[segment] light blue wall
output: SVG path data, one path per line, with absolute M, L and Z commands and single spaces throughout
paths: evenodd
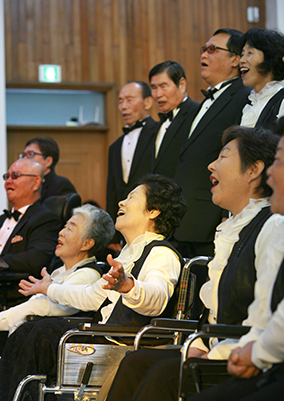
M 28 125 L 51 126 L 64 126 L 66 122 L 73 118 L 81 119 L 81 124 L 94 123 L 101 125 L 105 125 L 104 97 L 104 93 L 85 90 L 66 90 L 44 89 L 7 89 L 6 93 L 7 125 Z

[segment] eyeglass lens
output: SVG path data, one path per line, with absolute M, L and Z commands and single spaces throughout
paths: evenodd
M 36 155 L 41 155 L 43 154 L 32 151 L 26 151 L 28 152 L 23 152 L 19 154 L 19 158 L 24 158 L 26 157 L 30 159 L 34 157 Z
M 3 174 L 3 179 L 6 181 L 10 176 L 13 180 L 18 178 L 22 175 L 21 174 L 20 172 L 13 172 L 10 174 L 11 173 L 7 173 Z
M 28 176 L 35 177 L 38 175 L 32 174 L 26 174 L 19 172 L 16 171 L 11 173 L 6 173 L 2 176 L 5 181 L 9 179 L 10 176 L 13 180 L 15 180 L 20 177 L 23 176 Z
M 208 46 L 202 46 L 200 49 L 200 54 L 202 54 L 207 51 L 210 55 L 211 54 L 218 48 L 216 46 L 212 45 Z

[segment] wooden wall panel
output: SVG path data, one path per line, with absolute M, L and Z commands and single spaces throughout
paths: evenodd
M 201 89 L 207 86 L 200 76 L 200 61 L 199 48 L 206 42 L 216 29 L 223 27 L 235 28 L 244 31 L 255 26 L 265 26 L 265 0 L 5 0 L 6 79 L 8 83 L 22 82 L 29 83 L 38 82 L 38 64 L 60 64 L 62 68 L 62 78 L 65 83 L 107 82 L 116 84 L 115 95 L 128 80 L 141 80 L 148 81 L 148 73 L 151 67 L 160 62 L 171 59 L 178 61 L 184 66 L 187 75 L 189 95 L 195 100 L 202 101 Z M 88 187 L 99 188 L 100 196 L 99 201 L 104 205 L 103 199 L 106 182 L 106 155 L 109 144 L 121 134 L 122 120 L 113 101 L 106 100 L 110 117 L 108 123 L 109 130 L 103 137 L 101 147 L 105 147 L 104 156 L 100 163 L 87 172 Z M 260 21 L 256 24 L 248 24 L 247 19 L 247 6 L 258 6 L 260 10 Z M 64 168 L 63 161 L 58 167 L 72 179 L 70 175 L 81 173 L 89 164 L 80 163 L 81 168 L 71 169 L 69 161 Z M 72 150 L 64 145 L 61 151 L 64 156 L 67 148 L 70 153 L 66 158 L 74 161 Z M 157 119 L 157 109 L 154 105 L 152 112 L 153 117 Z M 90 195 L 84 181 L 84 197 Z M 12 140 L 7 140 L 10 147 L 17 147 Z
M 199 56 L 199 47 L 204 44 L 214 31 L 221 27 L 232 27 L 244 31 L 253 26 L 265 26 L 265 0 L 48 0 L 5 0 L 6 55 L 6 73 L 8 82 L 23 81 L 38 81 L 38 64 L 56 63 L 62 66 L 63 82 L 101 82 L 116 82 L 119 89 L 128 80 L 138 79 L 147 80 L 149 69 L 157 63 L 169 59 L 174 59 L 183 65 L 189 77 L 189 93 L 195 99 L 199 99 L 199 88 L 205 84 L 200 79 Z M 260 22 L 256 24 L 248 24 L 246 17 L 247 5 L 260 7 Z
M 9 165 L 15 161 L 23 150 L 27 141 L 32 137 L 38 136 L 51 136 L 58 144 L 60 148 L 60 160 L 56 167 L 57 174 L 68 177 L 75 186 L 77 191 L 81 195 L 83 202 L 92 199 L 97 201 L 103 207 L 105 207 L 106 179 L 107 179 L 107 149 L 106 136 L 105 132 L 86 132 L 78 130 L 74 130 L 70 132 L 65 132 L 59 129 L 54 128 L 52 133 L 48 130 L 41 129 L 40 132 L 18 129 L 8 129 L 8 161 Z

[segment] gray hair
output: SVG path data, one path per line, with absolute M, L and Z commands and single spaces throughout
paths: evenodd
M 87 239 L 92 238 L 95 242 L 94 246 L 88 251 L 88 258 L 98 253 L 109 245 L 115 233 L 115 230 L 113 221 L 109 214 L 105 211 L 95 206 L 88 204 L 84 205 L 73 209 L 73 215 L 79 214 L 84 216 L 86 224 L 84 226 L 85 231 L 82 239 Z

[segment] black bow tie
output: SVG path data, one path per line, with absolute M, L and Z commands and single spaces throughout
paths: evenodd
M 22 213 L 17 210 L 16 210 L 13 212 L 12 212 L 8 210 L 4 209 L 3 211 L 7 218 L 10 218 L 8 219 L 14 218 L 15 221 L 18 221 L 19 218 Z
M 206 99 L 209 99 L 214 100 L 214 96 L 213 95 L 219 90 L 216 88 L 212 89 L 213 90 L 209 89 L 208 90 L 208 91 L 202 89 L 201 91 L 203 95 L 204 95 Z
M 163 124 L 168 118 L 171 122 L 173 118 L 173 110 L 169 111 L 171 112 L 165 113 L 158 113 L 158 115 L 160 119 L 160 120 Z
M 230 84 L 234 79 L 234 78 L 228 81 L 223 82 L 219 89 L 215 88 L 211 89 L 208 89 L 208 91 L 202 90 L 201 91 L 203 95 L 204 95 L 206 99 L 209 99 L 214 100 L 214 96 L 213 98 L 214 93 Z
M 174 117 L 173 112 L 176 108 L 178 110 L 183 106 L 181 105 L 185 102 L 184 101 L 180 103 L 175 109 L 170 111 L 167 113 L 158 113 L 158 117 L 159 116 L 161 122 L 164 123 L 168 118 L 171 122 L 172 121 Z
M 124 127 L 122 128 L 124 133 L 127 134 L 133 130 L 139 128 L 143 126 L 143 121 L 141 120 L 137 120 L 139 121 L 135 121 L 137 122 L 131 126 Z

